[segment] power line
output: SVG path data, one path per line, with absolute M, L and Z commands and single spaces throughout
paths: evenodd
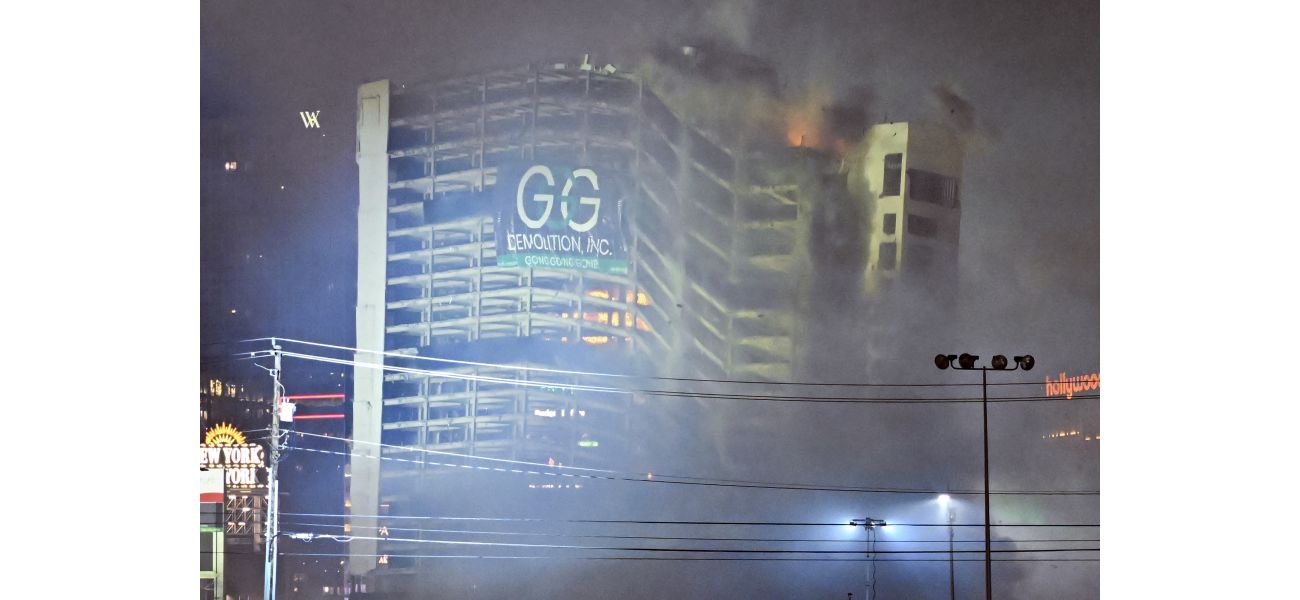
M 650 556 L 609 556 L 605 557 L 536 555 L 530 556 L 508 555 L 431 555 L 409 554 L 363 554 L 278 552 L 278 556 L 287 557 L 347 558 L 354 557 L 415 558 L 420 559 L 507 559 L 556 560 L 563 561 L 568 560 L 677 561 L 682 562 L 703 561 L 716 562 L 739 561 L 793 562 L 867 562 L 872 559 L 834 558 L 768 557 L 672 557 Z M 1066 558 L 1037 557 L 1033 558 L 994 558 L 992 562 L 1099 562 L 1100 558 Z M 878 558 L 878 562 L 949 562 L 950 559 L 928 558 Z M 200 550 L 200 554 L 262 555 L 262 552 L 231 550 L 215 551 L 209 550 Z M 954 558 L 954 562 L 984 562 L 983 559 L 963 558 Z
M 583 376 L 664 381 L 704 383 L 720 383 L 749 385 L 825 387 L 957 387 L 982 385 L 977 383 L 862 383 L 838 382 L 797 382 L 731 379 L 713 379 L 621 374 L 557 369 L 517 365 L 508 365 L 397 353 L 285 338 L 276 338 L 257 338 L 242 341 L 251 342 L 276 340 L 283 342 L 403 359 L 428 361 L 455 365 L 528 371 Z M 1002 382 L 988 385 L 1038 385 L 1038 382 Z
M 247 356 L 232 356 L 224 354 L 216 355 L 200 355 L 200 365 L 222 364 L 251 361 L 257 357 Z
M 569 466 L 563 467 L 541 463 L 491 457 L 482 457 L 460 453 L 422 449 L 417 449 L 389 444 L 329 436 L 307 432 L 293 432 L 297 435 L 354 443 L 359 443 L 391 448 L 416 451 L 437 455 L 480 460 L 510 464 L 551 468 L 558 468 L 590 472 L 617 473 L 611 470 Z
M 296 450 L 353 457 L 367 457 L 375 459 L 485 471 L 544 476 L 556 476 L 631 482 L 756 489 L 770 489 L 833 492 L 865 493 L 916 494 L 930 495 L 942 493 L 957 495 L 982 495 L 983 491 L 892 488 L 876 488 L 841 486 L 824 486 L 754 481 L 728 480 L 670 475 L 655 475 L 592 469 L 474 456 L 358 440 L 353 440 L 295 431 L 296 434 L 377 446 L 405 451 L 457 456 L 462 458 L 500 461 L 524 466 L 560 470 L 560 472 L 513 469 L 438 462 L 425 459 L 417 460 L 302 447 L 293 447 Z M 1059 491 L 1031 490 L 1027 491 L 994 491 L 989 493 L 999 495 L 1097 496 L 1100 491 Z M 600 472 L 608 475 L 596 475 L 585 473 L 565 473 L 564 469 Z
M 609 387 L 494 377 L 405 367 L 292 352 L 282 352 L 283 356 L 340 365 L 347 365 L 413 375 L 528 387 L 616 394 L 641 394 L 651 396 L 781 402 L 838 404 L 904 404 L 909 405 L 982 403 L 986 400 L 981 397 L 925 398 L 832 396 L 768 395 L 720 393 L 708 392 Z M 990 397 L 986 401 L 993 403 L 1026 402 L 1063 402 L 1086 399 L 1100 399 L 1100 394 L 1079 394 L 1069 398 L 1054 396 L 1012 396 Z
M 568 544 L 543 544 L 508 542 L 495 542 L 464 540 L 426 539 L 347 535 L 349 536 L 324 536 L 324 539 L 339 542 L 347 542 L 353 540 L 366 540 L 420 544 L 522 548 L 541 548 L 545 549 L 644 552 L 748 554 L 787 554 L 804 555 L 859 554 L 861 550 L 805 550 L 783 549 L 694 549 L 608 546 L 588 546 Z M 872 550 L 872 554 L 984 554 L 986 550 Z M 1098 552 L 1100 548 L 1042 548 L 1038 549 L 995 549 L 990 552 L 1005 554 L 1022 553 L 1086 552 Z M 300 535 L 304 532 L 285 532 L 289 536 Z M 349 539 L 336 539 L 341 537 Z
M 864 540 L 838 540 L 811 538 L 766 538 L 700 537 L 574 534 L 550 532 L 510 532 L 479 530 L 416 528 L 404 527 L 374 526 L 351 525 L 347 526 L 338 524 L 291 521 L 284 524 L 306 527 L 320 527 L 402 531 L 424 533 L 449 533 L 454 534 L 568 538 L 691 541 L 760 542 L 838 543 L 857 544 L 869 543 Z M 1099 538 L 1078 538 L 1044 539 L 1019 539 L 993 540 L 993 543 L 1058 543 L 1099 542 Z M 879 540 L 875 543 L 884 543 L 947 544 L 949 540 Z M 957 543 L 983 543 L 982 539 L 976 540 L 953 540 Z
M 636 560 L 659 561 L 787 561 L 810 562 L 867 562 L 871 560 L 866 558 L 859 559 L 851 558 L 832 559 L 828 558 L 742 557 L 593 557 L 571 556 L 535 556 L 467 555 L 354 554 L 328 553 L 285 553 L 281 556 L 341 557 L 431 558 L 502 559 L 575 560 Z M 994 558 L 993 562 L 1099 562 L 1099 558 Z M 950 559 L 898 558 L 880 558 L 880 562 L 948 562 Z M 984 559 L 976 559 L 956 558 L 956 562 L 984 562 Z
M 767 521 L 709 521 L 663 520 L 593 519 L 555 519 L 516 517 L 466 517 L 391 515 L 356 515 L 341 513 L 306 513 L 281 511 L 282 515 L 317 517 L 363 518 L 494 522 L 580 523 L 591 524 L 638 524 L 661 525 L 717 525 L 740 526 L 793 526 L 816 527 L 824 526 L 845 527 L 850 524 L 846 522 L 789 522 Z M 964 524 L 934 523 L 891 523 L 886 527 L 984 527 L 984 523 Z M 992 527 L 1100 527 L 1100 524 L 1023 524 L 993 523 Z

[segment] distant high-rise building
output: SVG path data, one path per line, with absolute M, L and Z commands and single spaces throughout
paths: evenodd
M 914 278 L 922 281 L 932 290 L 956 284 L 957 252 L 960 230 L 960 183 L 963 166 L 961 147 L 951 132 L 938 127 L 909 123 L 876 124 L 867 131 L 862 160 L 854 162 L 850 183 L 865 200 L 870 219 L 868 255 L 865 281 L 868 294 L 875 295 L 897 278 Z
M 902 123 L 873 127 L 846 158 L 798 146 L 697 126 L 686 109 L 671 107 L 645 81 L 611 67 L 597 68 L 585 61 L 488 72 L 425 83 L 371 82 L 358 89 L 357 148 L 360 193 L 356 336 L 359 361 L 375 362 L 384 350 L 387 365 L 438 370 L 437 374 L 356 369 L 354 381 L 350 506 L 354 530 L 372 531 L 382 523 L 375 515 L 405 513 L 420 482 L 445 471 L 426 450 L 578 466 L 608 465 L 627 452 L 628 395 L 572 390 L 576 375 L 512 367 L 780 381 L 812 374 L 833 321 L 901 275 L 928 274 L 917 281 L 950 279 L 956 253 L 961 152 L 940 131 Z M 382 544 L 360 539 L 351 542 L 350 571 L 362 575 L 380 563 Z M 843 281 L 854 281 L 847 306 L 829 314 Z

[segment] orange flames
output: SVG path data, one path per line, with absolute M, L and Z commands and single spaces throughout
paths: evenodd
M 835 97 L 830 85 L 824 83 L 811 86 L 798 99 L 792 99 L 785 104 L 782 113 L 786 143 L 792 147 L 815 148 L 834 151 L 843 157 L 849 146 L 831 131 L 827 131 L 830 125 L 827 121 L 827 108 L 835 105 Z
M 818 113 L 820 109 L 816 107 L 798 106 L 788 108 L 785 116 L 786 132 L 786 140 L 789 146 L 796 147 L 818 147 L 821 142 L 821 125 Z

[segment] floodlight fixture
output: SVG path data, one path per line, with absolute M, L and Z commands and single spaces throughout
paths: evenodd
M 958 358 L 958 363 L 961 369 L 975 369 L 975 362 L 979 359 L 979 355 L 972 355 L 967 353 L 963 353 Z
M 862 527 L 866 529 L 871 530 L 878 528 L 882 528 L 887 526 L 887 522 L 883 520 L 867 517 L 869 518 L 856 518 L 851 520 L 849 524 L 855 527 Z
M 1023 356 L 1015 356 L 1014 359 L 1021 370 L 1027 371 L 1032 370 L 1035 363 L 1034 357 L 1031 355 L 1025 355 Z
M 998 370 L 1005 370 L 1008 365 L 1008 361 L 1006 356 L 998 354 L 994 356 L 991 360 L 991 365 L 993 369 Z
M 934 359 L 935 364 L 938 369 L 943 370 L 948 369 L 952 362 L 952 359 L 947 355 L 941 354 L 937 354 Z

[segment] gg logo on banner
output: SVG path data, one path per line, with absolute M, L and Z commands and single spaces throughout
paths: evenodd
M 525 171 L 519 182 L 516 197 L 516 210 L 521 221 L 532 229 L 540 229 L 546 224 L 554 208 L 556 181 L 553 171 L 547 165 L 534 165 Z M 579 205 L 592 207 L 590 216 L 585 221 L 574 221 L 569 214 L 569 202 L 560 202 L 560 213 L 571 229 L 579 233 L 587 233 L 598 223 L 601 200 L 599 196 L 579 196 Z M 576 180 L 583 179 L 588 182 L 593 192 L 600 192 L 598 177 L 595 171 L 589 168 L 578 168 L 566 180 L 560 192 L 562 198 L 570 197 Z M 533 193 L 531 200 L 545 206 L 540 215 L 536 219 L 530 216 L 526 207 L 526 189 L 535 177 L 540 177 L 546 182 L 545 192 L 539 191 Z

